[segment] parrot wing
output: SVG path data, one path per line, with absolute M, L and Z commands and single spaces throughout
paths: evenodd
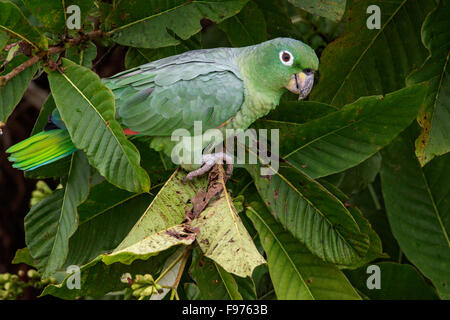
M 191 51 L 177 56 L 166 58 L 122 72 L 111 78 L 104 80 L 106 85 L 112 89 L 116 98 L 116 106 L 120 121 L 127 127 L 142 134 L 152 136 L 170 136 L 175 129 L 183 128 L 193 132 L 194 121 L 202 121 L 202 131 L 218 127 L 235 115 L 241 107 L 244 101 L 244 86 L 237 66 L 234 62 L 234 49 L 221 48 L 215 49 Z

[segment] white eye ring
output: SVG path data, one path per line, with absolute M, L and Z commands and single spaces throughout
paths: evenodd
M 280 60 L 284 65 L 288 66 L 292 66 L 293 62 L 294 62 L 294 58 L 292 54 L 288 51 L 286 50 L 282 50 L 284 51 L 280 51 L 279 56 Z

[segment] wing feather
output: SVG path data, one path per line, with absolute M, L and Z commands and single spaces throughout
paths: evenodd
M 194 121 L 202 121 L 203 130 L 219 127 L 223 123 L 235 115 L 242 106 L 244 99 L 244 87 L 238 68 L 233 59 L 234 55 L 233 49 L 215 49 L 191 51 L 177 56 L 166 58 L 135 68 L 126 71 L 104 81 L 106 85 L 112 89 L 116 97 L 116 105 L 121 122 L 130 129 L 149 136 L 170 136 L 175 129 L 183 128 L 193 132 Z

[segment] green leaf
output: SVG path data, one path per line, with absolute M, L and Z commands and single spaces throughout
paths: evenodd
M 115 249 L 126 236 L 145 210 L 154 197 L 147 194 L 134 194 L 128 193 L 128 197 L 118 197 L 117 193 L 111 193 L 112 186 L 108 187 L 103 183 L 90 189 L 89 197 L 84 204 L 80 206 L 78 210 L 81 218 L 85 212 L 89 212 L 89 218 L 82 220 L 80 218 L 80 224 L 78 229 L 70 239 L 69 244 L 69 252 L 65 266 L 74 265 L 84 265 L 100 255 L 108 253 Z M 97 193 L 102 197 L 96 198 L 92 193 Z M 117 188 L 114 190 L 124 191 Z M 109 196 L 112 200 L 107 199 Z
M 0 50 L 1 52 L 7 43 L 8 39 L 8 34 L 6 32 L 0 31 Z M 1 53 L 0 55 L 0 61 L 1 59 Z
M 34 125 L 30 135 L 31 136 L 43 131 L 49 120 L 53 111 L 56 107 L 52 94 L 50 93 L 42 106 L 41 111 L 40 109 L 39 115 Z
M 323 117 L 329 114 L 339 110 L 339 109 L 333 106 L 326 104 L 313 101 L 281 101 L 279 106 L 270 112 L 266 117 L 256 121 L 255 123 L 262 121 L 264 122 L 260 127 L 264 127 L 266 122 L 275 121 L 279 121 L 282 126 L 283 122 L 304 123 Z
M 265 128 L 280 128 L 280 154 L 293 165 L 315 179 L 345 170 L 354 166 L 369 158 L 390 142 L 413 121 L 425 96 L 427 89 L 425 85 L 415 85 L 384 96 L 364 97 L 338 111 L 304 124 L 299 124 L 291 122 L 264 121 Z
M 450 170 L 450 154 L 436 158 L 422 169 L 414 153 L 414 137 L 411 130 L 404 133 L 381 153 L 383 158 L 381 174 L 382 190 L 389 221 L 393 233 L 406 257 L 427 277 L 432 280 L 442 298 L 450 300 L 450 242 L 449 238 L 450 228 Z
M 46 50 L 48 44 L 47 40 L 37 29 L 32 26 L 26 18 L 21 11 L 16 5 L 9 1 L 0 0 L 0 12 L 2 13 L 0 16 L 0 30 L 6 31 L 8 33 L 14 38 L 17 38 L 24 41 L 30 45 L 35 49 L 39 49 Z
M 341 19 L 344 13 L 346 4 L 346 0 L 318 0 L 320 1 L 314 0 L 289 0 L 289 2 L 298 7 L 313 14 L 321 16 L 337 22 Z
M 151 48 L 139 48 L 129 47 L 126 54 L 125 59 L 125 68 L 129 69 L 154 61 L 167 57 L 177 55 L 191 50 L 200 49 L 203 47 L 202 38 L 202 34 L 197 34 L 184 41 L 182 41 L 177 45 L 153 49 Z
M 149 143 L 138 139 L 131 138 L 132 142 L 138 149 L 140 153 L 141 157 L 141 165 L 148 173 L 152 178 L 153 187 L 164 184 L 170 177 L 173 173 L 177 166 L 172 162 L 170 158 L 162 152 L 158 152 L 151 148 Z M 150 140 L 153 139 L 150 137 L 146 137 Z
M 211 1 L 195 0 L 186 2 L 180 0 L 169 2 L 149 2 L 145 0 L 135 0 L 131 5 L 130 1 L 123 0 L 117 1 L 106 21 L 110 28 L 107 34 L 111 36 L 114 41 L 120 44 L 134 47 L 149 48 L 155 48 L 169 46 L 173 46 L 179 44 L 179 38 L 186 40 L 201 30 L 200 20 L 206 18 L 218 23 L 238 13 L 247 2 L 249 0 L 215 0 Z
M 35 73 L 38 68 L 38 64 L 35 64 L 17 75 L 7 82 L 5 86 L 0 86 L 0 122 L 7 122 L 8 117 L 10 116 L 16 106 L 20 101 L 29 84 Z M 23 55 L 17 56 L 5 66 L 5 69 L 0 75 L 4 75 L 12 71 L 16 67 L 25 62 L 28 58 Z M 1 1 L 0 6 L 1 8 Z
M 252 278 L 256 286 L 257 296 L 259 300 L 277 300 L 276 296 L 272 281 L 270 277 L 270 273 L 269 271 L 268 264 L 264 264 L 255 269 L 254 274 L 253 272 Z M 258 233 L 256 232 L 255 236 L 258 238 Z M 256 198 L 258 199 L 254 201 L 260 201 L 260 198 Z M 249 218 L 251 224 L 253 224 Z
M 34 0 L 22 0 L 27 9 L 36 17 L 37 17 L 47 31 L 58 33 L 63 33 L 65 29 L 66 23 L 65 14 L 65 10 L 63 6 L 64 1 L 58 0 L 48 0 L 44 1 Z
M 114 97 L 111 91 L 103 85 L 98 76 L 88 69 L 75 64 L 67 59 L 62 59 L 63 72 L 59 70 L 48 74 L 51 90 L 62 119 L 66 125 L 72 140 L 76 147 L 86 152 L 89 162 L 93 166 L 111 183 L 131 192 L 144 192 L 148 191 L 150 184 L 149 178 L 144 169 L 139 166 L 140 156 L 134 145 L 128 141 L 122 129 L 114 117 Z
M 50 164 L 45 164 L 47 165 L 31 170 L 33 171 L 28 171 L 24 172 L 24 176 L 29 179 L 35 179 L 56 178 L 66 176 L 69 170 L 70 164 L 70 157 L 65 157 L 54 162 Z
M 64 33 L 66 29 L 66 22 L 68 18 L 68 15 L 65 10 L 70 6 L 74 4 L 80 7 L 81 21 L 82 25 L 89 11 L 93 6 L 93 0 L 47 0 L 43 1 L 39 0 L 21 0 L 32 13 L 43 25 L 45 30 L 57 34 Z
M 25 218 L 25 240 L 32 256 L 35 261 L 36 259 L 36 267 L 40 270 L 44 270 L 47 264 L 51 247 L 55 239 L 55 231 L 60 215 L 60 210 L 62 203 L 62 199 L 64 195 L 64 190 L 55 190 L 52 195 L 45 198 L 30 209 L 30 211 Z M 40 222 L 41 219 L 44 223 Z
M 327 261 L 345 266 L 350 266 L 359 262 L 367 253 L 369 245 L 368 235 L 361 231 L 356 221 L 343 203 L 324 186 L 287 162 L 283 160 L 278 170 L 270 164 L 264 166 L 258 165 L 246 165 L 245 167 L 252 177 L 259 194 L 270 211 L 279 222 L 296 238 L 302 242 L 315 254 Z
M 374 0 L 363 0 L 361 1 L 353 1 L 346 15 L 346 30 L 342 36 L 327 46 L 322 55 L 319 70 L 321 75 L 320 80 L 311 93 L 310 99 L 340 106 L 353 102 L 359 97 L 380 94 L 385 94 L 404 87 L 406 76 L 415 68 L 422 64 L 426 56 L 426 51 L 422 44 L 419 36 L 422 22 L 427 14 L 434 6 L 434 1 L 410 0 L 396 0 L 390 1 Z M 381 29 L 368 29 L 366 23 L 369 16 L 366 11 L 370 5 L 376 5 L 380 7 L 381 13 Z
M 112 253 L 102 256 L 102 261 L 107 264 L 111 264 L 117 262 L 128 264 L 132 263 L 135 259 L 147 260 L 148 258 L 168 249 L 174 246 L 183 245 L 189 245 L 193 243 L 195 239 L 195 234 L 187 231 L 185 225 L 177 225 L 152 234 L 136 243 L 126 247 L 120 246 L 122 249 L 115 249 Z
M 181 170 L 176 170 L 143 213 L 141 217 L 117 248 L 114 251 L 112 256 L 103 258 L 108 264 L 117 261 L 128 263 L 136 259 L 146 259 L 148 255 L 152 255 L 156 250 L 153 245 L 155 240 L 163 239 L 170 246 L 175 245 L 178 239 L 171 239 L 174 237 L 166 237 L 167 229 L 174 227 L 176 233 L 183 232 L 183 228 L 178 227 L 186 217 L 186 209 L 192 206 L 191 202 L 200 188 L 206 189 L 207 181 L 205 177 L 186 183 L 182 181 L 187 174 Z
M 243 300 L 256 300 L 257 298 L 256 289 L 254 280 L 250 277 L 243 278 L 238 276 L 233 276 L 235 280 L 238 285 L 238 288 L 239 292 L 243 298 Z
M 65 57 L 70 60 L 76 63 L 89 69 L 92 68 L 92 61 L 96 58 L 97 54 L 97 48 L 93 42 L 89 41 L 89 42 L 76 46 L 67 49 Z
M 251 0 L 239 13 L 219 24 L 219 28 L 225 32 L 232 46 L 236 47 L 240 47 L 258 44 L 267 40 L 265 19 L 263 14 L 256 3 Z
M 341 271 L 331 264 L 323 261 L 315 256 L 279 224 L 275 220 L 265 208 L 257 203 L 253 203 L 247 209 L 246 213 L 252 221 L 259 234 L 260 239 L 267 256 L 269 271 L 278 299 L 285 300 L 346 299 L 360 299 L 356 291 L 351 285 Z
M 373 228 L 368 219 L 365 218 L 365 217 L 359 209 L 351 204 L 350 198 L 339 189 L 334 186 L 326 181 L 320 181 L 324 186 L 338 198 L 341 202 L 346 204 L 348 210 L 355 220 L 360 228 L 361 232 L 368 235 L 370 244 L 367 253 L 364 258 L 355 264 L 346 267 L 353 269 L 355 269 L 368 263 L 376 259 L 381 258 L 387 258 L 388 256 L 383 253 L 382 243 L 380 238 Z
M 450 67 L 449 63 L 450 55 L 450 21 L 447 14 L 450 9 L 450 1 L 446 0 L 442 0 L 433 12 L 429 14 L 422 28 L 422 41 L 429 51 L 429 56 L 422 67 L 409 76 L 407 80 L 408 84 L 418 83 L 424 81 L 429 81 L 430 84 L 427 96 L 422 109 L 417 119 L 422 128 L 421 134 L 416 141 L 416 154 L 422 166 L 423 166 L 436 156 L 441 155 L 450 151 L 450 80 L 449 71 Z
M 192 222 L 191 227 L 199 229 L 196 240 L 204 255 L 218 264 L 226 271 L 241 277 L 247 277 L 252 275 L 254 268 L 261 264 L 265 263 L 265 261 L 258 251 L 234 207 L 233 202 L 227 190 L 223 179 L 219 178 L 224 190 L 217 200 L 211 202 L 205 210 L 201 212 L 198 218 Z M 220 172 L 224 175 L 223 169 L 219 168 Z
M 48 277 L 62 267 L 67 257 L 69 248 L 69 239 L 77 229 L 78 225 L 78 218 L 77 207 L 87 196 L 88 192 L 89 166 L 86 157 L 82 152 L 79 151 L 72 154 L 70 167 L 66 185 L 64 189 L 55 191 L 52 195 L 47 197 L 31 208 L 25 219 L 26 242 L 34 259 L 38 260 L 38 267 L 44 277 Z
M 200 290 L 196 284 L 192 283 L 185 283 L 184 286 L 184 290 L 187 300 L 202 300 Z
M 171 46 L 156 49 L 140 48 L 134 48 L 132 47 L 128 48 L 125 58 L 125 65 L 126 69 L 130 69 L 152 61 L 154 61 L 170 56 L 176 55 L 190 50 L 189 48 L 182 44 L 179 45 Z
M 369 290 L 367 285 L 368 279 L 372 273 L 368 272 L 366 266 L 357 270 L 347 272 L 349 279 L 353 285 L 371 299 L 376 300 L 434 300 L 438 298 L 434 288 L 427 284 L 421 274 L 411 265 L 388 262 L 374 264 L 380 268 L 380 274 L 381 288 Z
M 326 261 L 342 265 L 352 265 L 360 261 L 367 253 L 369 245 L 368 235 L 361 232 L 357 223 L 341 201 L 320 184 L 312 179 L 300 170 L 283 163 L 277 172 L 273 167 L 266 167 L 268 175 L 260 176 L 260 166 L 245 166 L 253 178 L 259 194 L 278 221 L 297 239 L 304 243 L 309 250 Z
M 267 31 L 269 38 L 285 37 L 291 37 L 294 35 L 294 31 L 292 22 L 283 2 L 285 1 L 275 0 L 270 1 L 264 0 L 253 0 L 258 6 L 262 12 L 266 21 Z
M 70 277 L 74 275 L 68 274 L 62 283 L 57 285 L 50 285 L 45 288 L 40 296 L 51 295 L 64 299 L 75 299 L 81 297 L 101 298 L 107 293 L 113 291 L 119 291 L 130 287 L 130 284 L 121 282 L 121 276 L 125 273 L 129 273 L 133 276 L 137 274 L 145 274 L 149 273 L 155 275 L 160 272 L 165 260 L 173 253 L 169 251 L 158 255 L 146 261 L 135 261 L 130 265 L 126 265 L 119 263 L 115 263 L 111 265 L 106 265 L 101 262 L 101 257 L 98 257 L 89 263 L 80 267 L 80 289 L 74 288 L 70 289 L 67 284 L 71 282 Z
M 376 259 L 385 258 L 390 257 L 383 252 L 382 243 L 380 238 L 373 228 L 369 221 L 364 217 L 359 209 L 355 207 L 351 207 L 347 209 L 352 214 L 353 218 L 357 221 L 358 225 L 363 233 L 368 235 L 370 244 L 367 253 L 361 261 L 349 267 L 351 269 L 358 268 L 356 267 L 362 266 Z
M 200 290 L 201 298 L 209 300 L 241 300 L 243 299 L 239 291 L 236 281 L 231 274 L 227 272 L 216 263 L 213 261 L 203 256 L 201 251 L 198 248 L 193 251 L 193 256 L 191 265 L 189 271 L 196 282 L 197 285 Z
M 23 263 L 33 267 L 35 267 L 35 262 L 32 257 L 30 253 L 30 251 L 28 247 L 24 247 L 26 248 L 19 249 L 17 250 L 15 255 L 11 263 L 14 264 L 18 264 Z
M 382 242 L 383 251 L 393 259 L 398 261 L 403 257 L 397 242 L 392 233 L 384 206 L 382 203 L 382 195 L 379 177 L 374 183 L 367 188 L 356 194 L 353 194 L 349 201 L 348 201 L 350 205 L 355 206 L 363 213 L 364 217 L 368 219 L 376 234 L 378 234 Z
M 80 219 L 80 223 L 94 218 L 108 210 L 139 196 L 139 194 L 129 192 L 125 190 L 118 188 L 111 184 L 106 181 L 104 181 L 90 188 L 89 197 L 79 206 L 78 211 Z
M 364 161 L 358 165 L 338 174 L 332 175 L 324 179 L 332 181 L 336 179 L 338 181 L 335 185 L 341 190 L 345 193 L 351 195 L 359 192 L 367 187 L 371 183 L 374 181 L 380 170 L 381 166 L 381 156 L 378 152 L 371 157 Z
M 192 37 L 193 38 L 199 36 L 201 45 L 200 48 L 205 49 L 225 47 L 232 47 L 227 37 L 226 33 L 219 28 L 217 24 L 213 24 L 205 27 L 201 32 L 197 34 Z

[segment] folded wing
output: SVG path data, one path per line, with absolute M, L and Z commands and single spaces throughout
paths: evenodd
M 126 71 L 104 81 L 106 85 L 112 89 L 116 98 L 116 105 L 120 121 L 125 126 L 144 135 L 155 136 L 170 136 L 175 129 L 182 128 L 193 131 L 194 121 L 202 121 L 203 130 L 218 127 L 237 113 L 244 101 L 244 86 L 237 66 L 234 62 L 234 54 L 233 49 L 218 48 L 220 49 L 198 50 L 160 60 Z

